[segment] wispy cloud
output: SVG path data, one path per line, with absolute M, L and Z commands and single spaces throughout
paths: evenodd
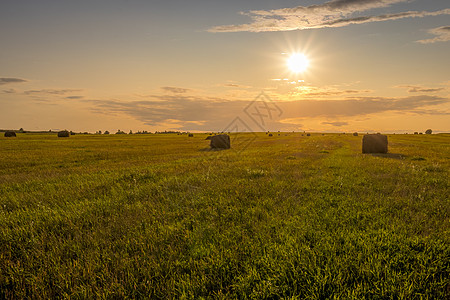
M 427 44 L 431 43 L 440 42 L 450 41 L 450 26 L 444 26 L 442 27 L 434 28 L 427 31 L 431 34 L 435 35 L 435 37 L 430 39 L 419 40 L 417 41 L 418 43 Z
M 84 100 L 94 105 L 93 110 L 98 113 L 104 113 L 108 114 L 112 113 L 119 114 L 123 113 L 133 117 L 140 121 L 152 126 L 173 123 L 173 120 L 177 120 L 178 128 L 182 130 L 219 130 L 223 129 L 224 125 L 234 119 L 238 115 L 248 102 L 242 101 L 231 101 L 220 98 L 183 95 L 160 95 L 158 96 L 151 96 L 149 100 L 133 101 L 109 100 Z
M 347 89 L 343 90 L 336 88 L 322 88 L 307 86 L 300 86 L 295 88 L 296 92 L 295 93 L 296 96 L 309 97 L 321 97 L 340 96 L 360 94 L 373 92 L 370 90 L 363 90 Z
M 332 0 L 320 5 L 302 6 L 265 11 L 263 10 L 254 10 L 249 12 L 241 13 L 251 18 L 252 22 L 245 24 L 217 26 L 209 29 L 210 32 L 238 32 L 243 31 L 252 32 L 283 31 L 298 30 L 329 27 L 340 27 L 352 24 L 358 24 L 394 20 L 405 18 L 433 16 L 450 14 L 450 8 L 432 12 L 428 11 L 408 11 L 391 14 L 360 16 L 353 16 L 357 13 L 364 12 L 376 8 L 382 8 L 390 6 L 397 3 L 408 2 L 408 0 Z
M 421 113 L 428 114 L 432 112 L 437 113 L 437 110 L 430 109 L 425 112 L 424 108 L 443 104 L 450 103 L 450 99 L 442 97 L 423 95 L 417 95 L 419 96 L 399 97 L 354 97 L 338 100 L 306 100 L 296 101 L 280 104 L 287 117 L 291 114 L 296 117 L 307 117 L 311 118 L 320 117 L 339 117 L 360 116 L 388 112 Z
M 350 124 L 347 122 L 322 122 L 322 124 L 327 125 L 331 125 L 335 127 L 340 127 Z
M 42 89 L 40 90 L 30 90 L 24 91 L 24 94 L 27 95 L 64 95 L 68 93 L 77 92 L 82 91 L 78 89 Z
M 1 92 L 8 94 L 14 94 L 18 92 L 14 89 L 7 89 L 9 90 L 4 90 Z
M 2 85 L 14 83 L 22 83 L 27 82 L 27 80 L 19 78 L 0 78 L 0 85 Z
M 83 96 L 69 96 L 64 98 L 67 98 L 65 99 L 74 100 L 82 99 L 85 97 Z
M 161 127 L 162 125 L 171 124 L 172 128 L 176 128 L 180 130 L 210 130 L 219 131 L 224 129 L 228 123 L 243 113 L 243 109 L 249 105 L 251 101 L 238 100 L 232 101 L 221 98 L 181 95 L 156 95 L 147 100 L 133 101 L 109 100 L 87 100 L 97 113 L 112 114 L 126 114 L 148 125 Z M 277 104 L 283 112 L 282 119 L 275 121 L 281 124 L 289 124 L 292 119 L 321 119 L 325 120 L 365 116 L 389 112 L 397 112 L 419 114 L 450 114 L 450 112 L 443 110 L 439 110 L 440 105 L 450 103 L 448 98 L 424 95 L 397 98 L 393 97 L 355 97 L 331 100 L 314 100 L 276 101 Z M 346 122 L 334 121 L 322 123 L 338 127 L 348 125 Z
M 186 93 L 190 91 L 190 89 L 178 87 L 161 87 L 161 89 L 167 92 L 170 92 L 176 94 L 182 94 Z
M 408 92 L 411 93 L 432 93 L 442 91 L 446 89 L 444 88 L 436 88 L 424 87 L 416 85 L 402 85 L 398 86 L 395 86 L 399 88 L 404 88 L 408 89 Z
M 248 89 L 252 87 L 250 86 L 244 85 L 236 83 L 229 82 L 231 83 L 226 83 L 222 86 L 229 88 Z

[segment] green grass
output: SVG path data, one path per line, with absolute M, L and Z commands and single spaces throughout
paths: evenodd
M 361 137 L 346 135 L 313 135 L 309 137 L 296 133 L 271 137 L 262 133 L 247 147 L 243 144 L 226 151 L 206 151 L 209 141 L 204 140 L 207 135 L 197 134 L 192 138 L 182 135 L 79 135 L 58 139 L 56 135 L 18 134 L 17 138 L 0 138 L 0 299 L 41 298 L 152 298 L 329 299 L 444 299 L 450 297 L 450 222 L 449 183 L 450 135 L 390 135 L 388 155 L 361 155 Z

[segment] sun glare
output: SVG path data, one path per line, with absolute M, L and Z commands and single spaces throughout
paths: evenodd
M 291 71 L 297 73 L 304 72 L 307 68 L 309 64 L 309 60 L 308 59 L 304 54 L 300 53 L 294 53 L 289 57 L 287 61 L 287 65 Z

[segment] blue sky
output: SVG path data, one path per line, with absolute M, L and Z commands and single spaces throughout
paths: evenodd
M 0 1 L 0 106 L 0 129 L 24 128 L 30 130 L 67 129 L 76 131 L 117 130 L 163 130 L 220 131 L 236 117 L 240 117 L 254 130 L 260 130 L 243 110 L 263 91 L 284 113 L 264 124 L 267 130 L 351 131 L 383 131 L 388 132 L 423 131 L 429 127 L 437 131 L 449 131 L 450 37 L 450 3 L 446 0 L 398 0 L 270 1 L 124 1 Z M 289 54 L 303 52 L 310 60 L 309 68 L 301 74 L 293 74 L 286 65 Z

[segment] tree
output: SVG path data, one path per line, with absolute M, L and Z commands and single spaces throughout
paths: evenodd
M 427 129 L 425 132 L 425 134 L 432 134 L 432 130 L 431 129 Z

